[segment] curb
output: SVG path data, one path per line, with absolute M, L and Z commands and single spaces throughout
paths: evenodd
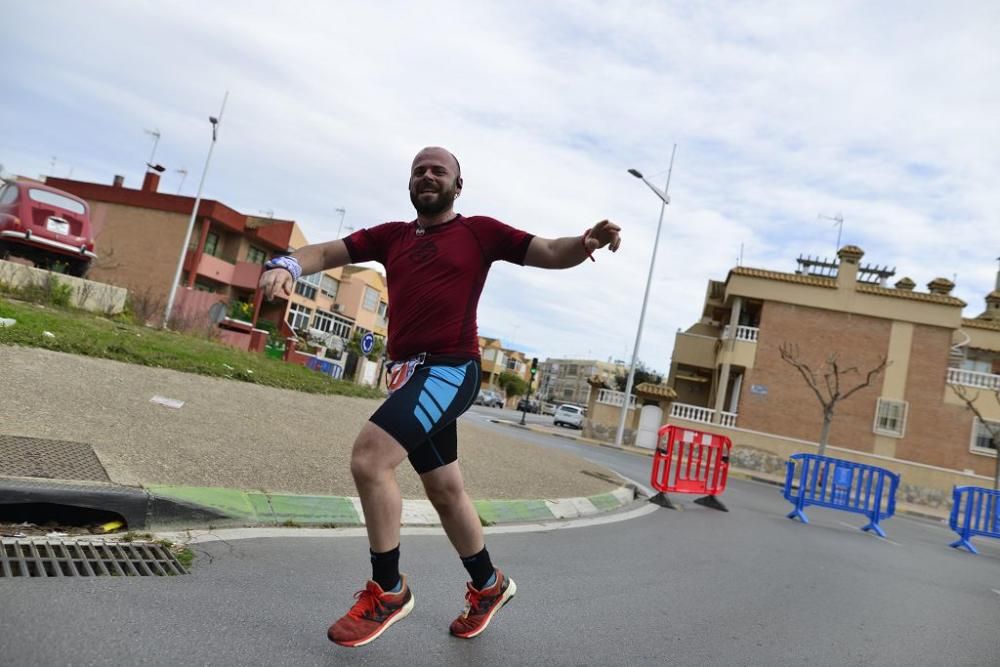
M 212 487 L 152 485 L 142 488 L 110 484 L 27 478 L 0 477 L 0 504 L 48 503 L 112 512 L 124 518 L 129 530 L 144 529 L 149 530 L 215 527 L 274 527 L 278 526 L 333 527 L 353 527 L 365 525 L 360 500 L 356 497 L 281 494 Z M 590 516 L 618 510 L 634 502 L 638 494 L 634 486 L 628 484 L 595 496 L 552 499 L 473 500 L 483 526 L 510 523 L 559 520 Z M 428 500 L 403 500 L 403 526 L 440 526 L 440 519 Z
M 598 446 L 637 456 L 653 457 L 654 451 L 649 451 L 628 447 L 619 447 L 602 441 L 566 433 L 553 432 L 547 429 L 528 424 L 524 425 L 514 422 L 498 419 L 490 419 L 491 422 L 538 433 L 573 440 L 587 445 Z M 757 482 L 779 487 L 784 487 L 784 480 L 751 470 L 738 468 L 730 465 L 728 476 L 740 479 Z M 948 516 L 921 510 L 901 507 L 897 504 L 895 513 L 915 518 L 937 522 L 948 522 Z
M 146 488 L 155 497 L 220 513 L 223 521 L 245 526 L 349 527 L 365 525 L 360 499 L 355 497 L 279 494 L 252 492 L 221 488 L 152 485 Z M 484 526 L 507 523 L 575 518 L 617 510 L 633 502 L 636 497 L 635 487 L 624 485 L 610 492 L 587 497 L 552 499 L 474 500 L 474 505 Z M 439 518 L 429 500 L 403 499 L 402 522 L 404 526 L 440 526 Z

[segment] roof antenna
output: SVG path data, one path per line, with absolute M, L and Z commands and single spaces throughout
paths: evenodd
M 841 247 L 841 238 L 844 220 L 842 214 L 838 212 L 836 216 L 831 217 L 829 216 L 819 215 L 818 218 L 823 219 L 831 220 L 835 221 L 833 226 L 838 226 L 838 231 L 835 252 L 835 257 Z

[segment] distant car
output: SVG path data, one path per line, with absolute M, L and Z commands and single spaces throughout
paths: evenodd
M 543 402 L 540 407 L 540 414 L 547 415 L 554 415 L 555 409 L 555 405 L 551 403 L 545 403 Z
M 559 405 L 555 410 L 553 416 L 553 423 L 557 426 L 568 426 L 582 430 L 584 415 L 584 410 L 579 407 L 571 405 Z
M 481 390 L 475 399 L 474 403 L 478 405 L 482 405 L 486 407 L 495 407 L 502 408 L 504 404 L 504 398 L 497 393 L 490 390 Z
M 540 409 L 538 402 L 525 398 L 519 400 L 516 410 L 531 413 L 538 413 Z
M 35 181 L 7 181 L 0 188 L 0 260 L 13 255 L 32 261 L 37 267 L 53 269 L 58 264 L 65 266 L 65 271 L 74 276 L 84 276 L 96 258 L 87 202 L 73 195 Z

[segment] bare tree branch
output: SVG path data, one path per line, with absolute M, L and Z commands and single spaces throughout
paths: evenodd
M 863 388 L 871 385 L 874 378 L 882 372 L 888 365 L 887 357 L 883 357 L 881 363 L 875 368 L 869 371 L 864 382 L 858 385 L 846 393 L 842 398 L 842 400 L 847 398 L 857 391 Z
M 779 348 L 780 358 L 796 368 L 816 395 L 823 409 L 824 417 L 824 424 L 820 439 L 819 453 L 822 455 L 825 450 L 827 437 L 829 432 L 829 424 L 833 417 L 836 404 L 848 398 L 861 389 L 871 385 L 873 381 L 889 364 L 887 357 L 883 356 L 877 366 L 869 371 L 864 380 L 844 393 L 842 393 L 841 378 L 846 375 L 860 372 L 856 365 L 845 369 L 841 368 L 837 352 L 828 354 L 824 365 L 823 382 L 829 395 L 825 398 L 819 388 L 815 373 L 807 364 L 800 360 L 798 346 L 786 341 Z
M 983 417 L 982 413 L 975 403 L 980 393 L 977 389 L 971 398 L 967 389 L 962 385 L 948 383 L 954 392 L 965 404 L 967 408 L 983 426 L 990 437 L 991 444 L 998 454 L 994 479 L 994 489 L 1000 489 L 1000 423 L 988 421 Z M 996 390 L 993 395 L 1000 406 L 1000 390 Z
M 827 403 L 818 388 L 815 375 L 808 365 L 803 363 L 798 360 L 798 349 L 797 345 L 792 345 L 786 342 L 779 347 L 779 352 L 782 359 L 796 368 L 803 377 L 809 387 L 813 390 L 821 404 L 825 409 Z

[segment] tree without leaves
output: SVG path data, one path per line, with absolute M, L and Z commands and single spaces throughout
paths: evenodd
M 836 352 L 829 354 L 821 368 L 814 370 L 800 359 L 799 349 L 797 345 L 786 342 L 779 347 L 780 358 L 796 368 L 821 404 L 823 413 L 823 423 L 820 436 L 818 454 L 822 456 L 825 452 L 836 405 L 861 389 L 870 386 L 872 382 L 888 365 L 887 357 L 883 356 L 877 366 L 866 372 L 865 379 L 858 384 L 846 390 L 841 386 L 843 379 L 852 374 L 861 375 L 857 367 L 841 368 Z
M 994 451 L 1000 452 L 1000 423 L 987 421 L 983 416 L 980 410 L 975 404 L 980 392 L 978 390 L 970 396 L 968 391 L 964 386 L 949 383 L 949 385 L 958 397 L 964 402 L 966 406 L 983 425 L 990 438 L 991 445 Z M 994 490 L 1000 490 L 1000 454 L 998 454 L 994 476 Z M 1000 406 L 1000 390 L 994 391 L 994 396 Z

